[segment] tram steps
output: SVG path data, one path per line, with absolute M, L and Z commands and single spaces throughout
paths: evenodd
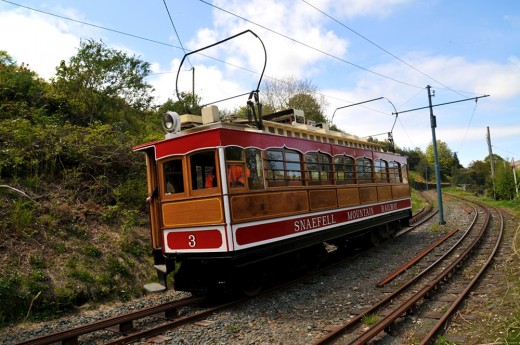
M 167 285 L 166 280 L 167 270 L 166 265 L 153 265 L 156 270 L 159 282 L 157 283 L 151 283 L 144 285 L 145 290 L 149 292 L 159 292 L 164 291 L 167 289 Z

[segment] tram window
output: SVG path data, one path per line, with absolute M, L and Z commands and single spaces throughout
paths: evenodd
M 285 179 L 283 159 L 283 155 L 282 151 L 268 150 L 266 152 L 266 163 L 267 175 L 266 177 L 268 181 L 269 186 L 285 185 Z
M 389 181 L 389 175 L 386 161 L 378 159 L 379 160 L 375 160 L 374 165 L 374 170 L 375 174 L 376 182 L 383 183 L 388 183 Z
M 389 178 L 390 182 L 399 182 L 401 181 L 400 170 L 400 164 L 394 161 L 388 163 Z
M 351 184 L 355 183 L 355 178 L 354 159 L 350 157 L 341 156 L 341 157 L 334 157 L 335 173 L 336 184 Z
M 247 187 L 247 179 L 251 176 L 250 169 L 245 167 L 244 153 L 244 149 L 240 147 L 236 146 L 225 147 L 226 165 L 226 170 L 228 183 L 230 188 L 243 187 Z
M 191 184 L 192 190 L 198 190 L 212 188 L 218 187 L 217 186 L 215 155 L 214 151 L 203 151 L 205 152 L 200 152 L 190 155 L 191 180 Z
M 247 168 L 250 173 L 248 179 L 248 183 L 249 189 L 257 190 L 264 189 L 264 183 L 263 168 L 261 150 L 252 148 L 248 148 L 246 151 L 246 160 Z
M 356 170 L 358 179 L 358 183 L 362 184 L 365 183 L 369 183 L 373 182 L 373 177 L 372 162 L 373 161 L 368 158 L 357 158 L 356 161 Z
M 265 152 L 266 166 L 266 177 L 269 186 L 303 185 L 302 174 L 301 155 L 297 151 L 286 149 L 270 149 Z
M 225 148 L 225 151 L 226 161 L 243 161 L 244 153 L 244 152 L 243 148 L 236 146 L 230 146 Z
M 164 180 L 163 191 L 165 195 L 175 194 L 184 192 L 183 172 L 181 159 L 175 159 L 165 162 L 163 165 Z
M 403 164 L 401 168 L 401 182 L 407 184 L 408 182 L 408 169 L 406 164 Z
M 307 177 L 308 183 L 312 185 L 315 184 L 332 184 L 332 176 L 331 161 L 331 157 L 326 154 L 320 153 L 308 153 L 306 155 Z

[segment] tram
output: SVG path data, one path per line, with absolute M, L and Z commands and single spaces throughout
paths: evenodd
M 251 93 L 248 104 L 253 110 L 254 119 L 222 120 L 218 108 L 214 105 L 202 108 L 202 116 L 167 112 L 162 120 L 167 133 L 165 139 L 136 146 L 132 150 L 144 153 L 146 158 L 151 244 L 159 282 L 144 286 L 151 291 L 167 289 L 167 274 L 173 273 L 175 290 L 203 293 L 217 289 L 237 288 L 246 291 L 257 288 L 271 272 L 285 270 L 285 261 L 303 265 L 318 259 L 325 246 L 347 248 L 352 239 L 361 237 L 373 242 L 392 235 L 400 228 L 407 225 L 412 212 L 406 156 L 383 151 L 380 145 L 349 134 L 329 130 L 327 124 L 316 124 L 306 120 L 303 111 L 292 109 L 263 116 L 257 101 L 258 93 Z

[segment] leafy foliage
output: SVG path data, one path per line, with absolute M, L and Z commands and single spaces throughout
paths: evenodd
M 273 79 L 263 83 L 262 92 L 262 102 L 264 106 L 264 113 L 266 114 L 270 112 L 283 110 L 289 108 L 293 108 L 303 110 L 306 118 L 321 123 L 327 123 L 324 113 L 327 103 L 323 95 L 320 95 L 316 86 L 309 81 L 296 80 L 295 78 L 289 77 L 282 80 L 277 80 Z
M 73 110 L 69 119 L 72 123 L 82 125 L 93 124 L 96 120 L 108 123 L 120 122 L 124 117 L 124 113 L 128 111 L 144 111 L 150 107 L 153 98 L 148 94 L 152 87 L 144 80 L 150 72 L 150 64 L 129 56 L 123 52 L 108 48 L 101 42 L 96 42 L 92 39 L 81 41 L 78 54 L 72 57 L 67 65 L 63 60 L 57 70 L 57 76 L 54 86 L 58 93 L 67 96 Z

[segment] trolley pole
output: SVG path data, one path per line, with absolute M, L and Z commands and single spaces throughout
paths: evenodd
M 433 109 L 431 97 L 431 87 L 429 84 L 427 87 L 429 104 L 430 114 L 430 119 L 432 132 L 432 136 L 434 156 L 435 164 L 436 184 L 438 197 L 439 219 L 439 225 L 445 225 L 446 223 L 444 219 L 443 211 L 442 194 L 440 177 L 440 173 L 438 157 L 435 128 L 436 128 L 436 118 L 433 113 Z

